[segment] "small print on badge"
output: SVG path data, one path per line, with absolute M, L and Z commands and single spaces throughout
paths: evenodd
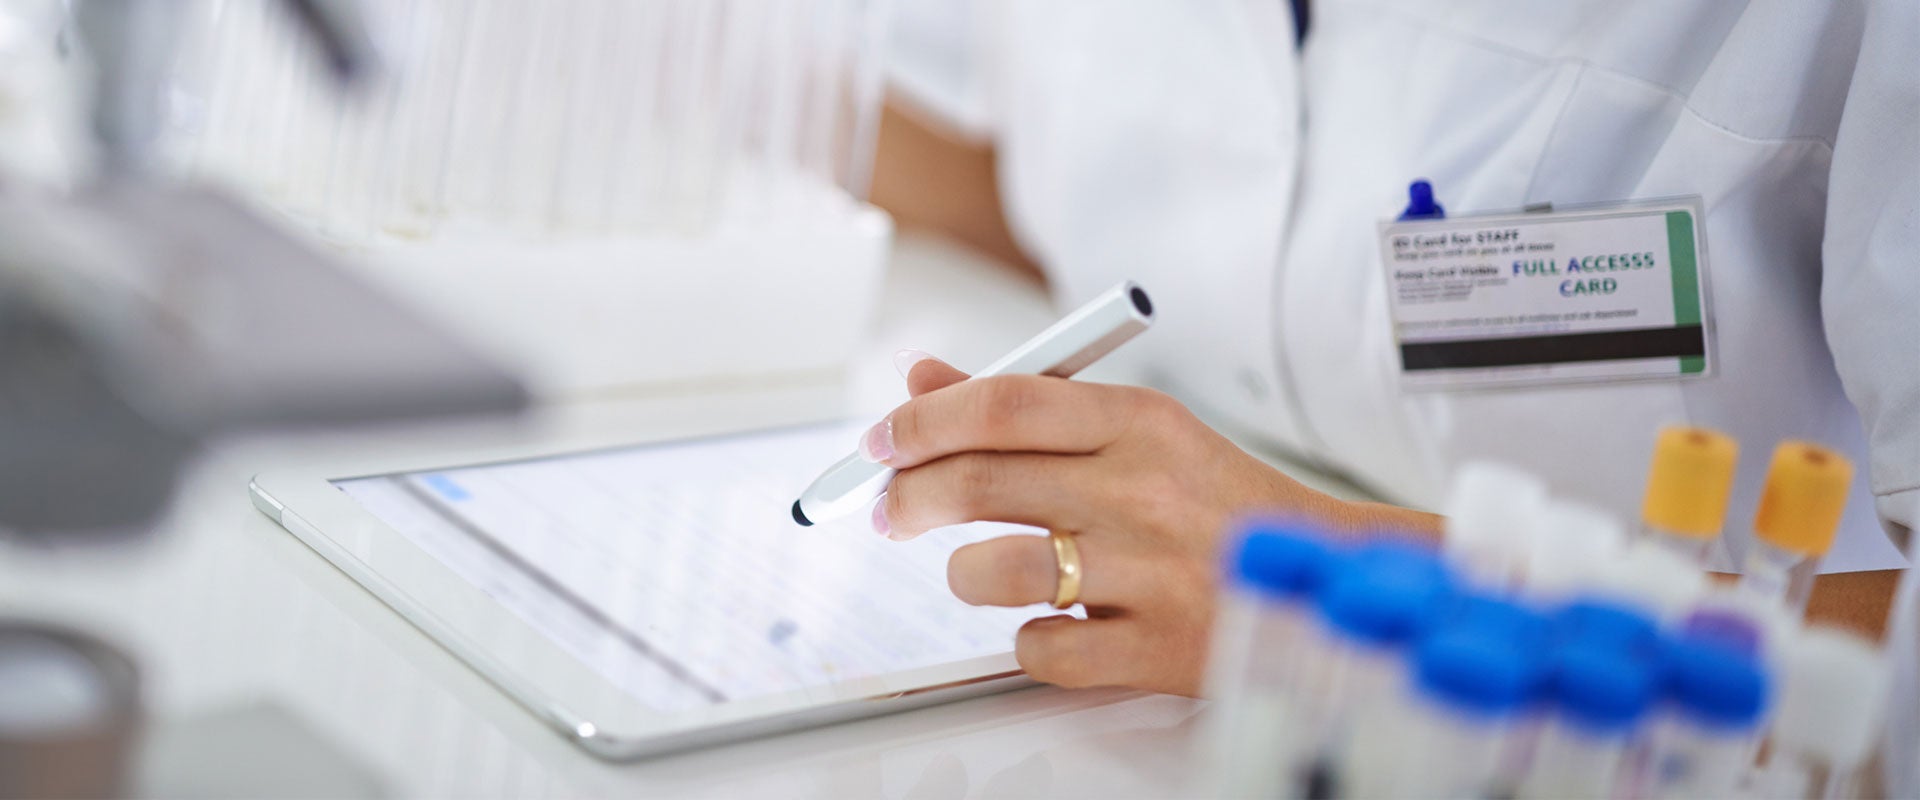
M 1699 198 L 1679 198 L 1536 212 L 1382 222 L 1380 243 L 1404 386 L 1411 389 L 1443 389 L 1635 379 L 1679 379 L 1711 374 L 1713 361 Z

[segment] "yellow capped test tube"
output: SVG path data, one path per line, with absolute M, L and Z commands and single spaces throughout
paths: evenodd
M 1643 537 L 1705 567 L 1723 527 L 1737 465 L 1738 445 L 1732 437 L 1704 427 L 1671 426 L 1660 430 L 1648 475 L 1642 511 Z
M 1756 540 L 1746 558 L 1742 586 L 1767 597 L 1781 600 L 1792 613 L 1804 612 L 1820 562 L 1832 545 L 1844 510 L 1853 474 L 1853 464 L 1838 453 L 1808 442 L 1786 441 L 1776 447 L 1754 521 Z

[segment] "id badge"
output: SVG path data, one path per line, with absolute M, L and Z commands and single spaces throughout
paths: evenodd
M 1699 197 L 1544 211 L 1381 223 L 1380 242 L 1404 388 L 1423 390 L 1641 379 L 1682 379 L 1710 375 L 1715 367 Z

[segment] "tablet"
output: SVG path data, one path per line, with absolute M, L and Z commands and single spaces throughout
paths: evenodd
M 343 474 L 265 473 L 251 487 L 255 505 L 524 705 L 598 756 L 630 758 L 931 704 L 1026 685 L 1010 652 L 1016 630 L 1027 620 L 1056 612 L 1044 605 L 1017 609 L 970 606 L 954 598 L 946 586 L 946 560 L 956 547 L 996 536 L 1044 532 L 1011 524 L 979 523 L 934 531 L 910 542 L 891 542 L 873 533 L 865 516 L 804 528 L 793 525 L 789 506 L 808 481 L 851 448 L 862 426 L 831 424 L 529 459 L 420 470 Z

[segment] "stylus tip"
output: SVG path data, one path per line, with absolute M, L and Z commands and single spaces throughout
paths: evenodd
M 810 526 L 813 524 L 805 515 L 802 510 L 800 501 L 796 500 L 793 504 L 791 510 L 793 519 L 801 526 Z

